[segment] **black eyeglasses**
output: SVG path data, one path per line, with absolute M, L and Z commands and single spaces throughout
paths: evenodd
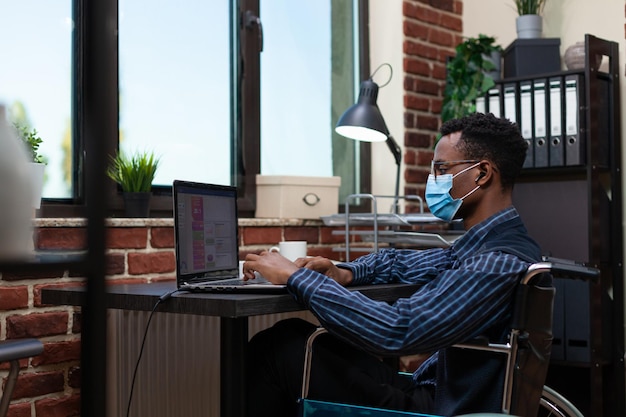
M 431 173 L 435 178 L 439 175 L 444 175 L 448 169 L 454 166 L 464 164 L 472 164 L 479 163 L 479 160 L 467 160 L 445 161 L 436 161 L 432 160 L 431 163 Z

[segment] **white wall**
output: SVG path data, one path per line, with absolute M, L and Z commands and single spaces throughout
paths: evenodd
M 403 57 L 402 0 L 370 0 L 369 5 L 370 27 L 370 65 L 373 72 L 380 64 L 389 63 L 393 69 L 393 75 L 389 84 L 379 90 L 378 103 L 388 128 L 391 134 L 401 147 L 403 147 L 404 127 L 404 116 Z M 373 143 L 372 148 L 372 193 L 376 195 L 393 195 L 395 190 L 396 165 L 392 155 L 385 143 Z M 389 72 L 388 68 L 382 68 L 374 77 L 375 82 L 380 85 L 384 84 L 388 79 Z M 403 194 L 404 181 L 401 176 L 400 194 Z

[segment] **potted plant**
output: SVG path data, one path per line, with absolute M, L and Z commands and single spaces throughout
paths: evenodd
M 517 37 L 521 39 L 536 38 L 541 38 L 542 32 L 542 19 L 541 14 L 545 5 L 546 0 L 514 0 L 518 15 L 516 21 Z
M 31 181 L 33 185 L 33 206 L 36 210 L 40 208 L 44 180 L 46 160 L 39 152 L 39 147 L 43 140 L 40 138 L 36 129 L 14 123 L 13 125 L 17 132 L 18 138 L 22 141 L 26 148 L 28 155 L 31 174 Z
M 122 152 L 119 152 L 111 158 L 111 162 L 107 170 L 108 176 L 118 184 L 122 189 L 125 207 L 125 212 L 128 217 L 148 217 L 152 183 L 158 167 L 159 161 L 152 152 L 138 152 L 131 155 L 127 155 Z
M 495 38 L 481 34 L 476 38 L 468 38 L 456 47 L 456 55 L 450 58 L 446 67 L 446 81 L 441 116 L 443 121 L 461 117 L 476 111 L 475 101 L 495 85 L 493 71 L 500 68 L 499 61 L 503 48 L 495 43 Z

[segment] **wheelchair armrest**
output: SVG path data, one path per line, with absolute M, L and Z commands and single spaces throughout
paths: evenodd
M 578 262 L 564 259 L 544 256 L 542 261 L 531 265 L 528 269 L 527 273 L 522 280 L 522 284 L 528 284 L 531 282 L 532 278 L 546 272 L 552 274 L 553 277 L 560 278 L 578 279 L 586 281 L 596 282 L 599 280 L 600 270 L 596 268 L 588 266 Z
M 7 340 L 0 342 L 0 362 L 5 362 L 35 356 L 41 354 L 43 351 L 43 345 L 38 339 L 16 339 L 12 340 Z

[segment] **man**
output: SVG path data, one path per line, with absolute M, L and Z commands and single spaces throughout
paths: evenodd
M 504 119 L 478 113 L 444 123 L 441 129 L 442 136 L 436 147 L 425 194 L 431 213 L 445 220 L 463 219 L 466 233 L 449 248 L 416 251 L 388 249 L 364 256 L 352 262 L 336 265 L 321 257 L 290 262 L 276 253 L 249 254 L 243 270 L 249 280 L 255 270 L 274 283 L 286 283 L 291 294 L 308 308 L 333 335 L 316 343 L 309 398 L 442 415 L 500 411 L 504 370 L 502 359 L 490 353 L 448 348 L 453 345 L 484 334 L 494 341 L 504 341 L 508 333 L 514 290 L 529 264 L 540 260 L 540 248 L 529 236 L 512 204 L 512 188 L 525 159 L 527 146 L 516 125 Z M 303 363 L 303 345 L 314 326 L 302 320 L 286 320 L 255 336 L 250 342 L 249 416 L 295 416 L 300 391 Z M 422 286 L 410 298 L 400 299 L 392 305 L 371 300 L 356 292 L 347 291 L 343 286 L 386 283 L 391 282 L 418 283 Z M 436 352 L 414 374 L 412 380 L 404 379 L 381 361 L 380 356 Z

